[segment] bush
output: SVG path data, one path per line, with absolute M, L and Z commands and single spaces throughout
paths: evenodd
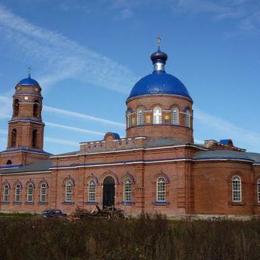
M 147 215 L 143 215 L 135 219 L 114 219 L 110 220 L 100 219 L 85 219 L 72 222 L 62 219 L 47 219 L 31 216 L 8 217 L 0 218 L 0 259 L 17 259 L 22 260 L 39 259 L 114 259 L 118 260 L 123 259 L 164 259 L 190 259 L 194 260 L 208 259 L 210 260 L 231 259 L 260 259 L 260 220 L 242 221 L 231 221 L 227 220 L 219 221 L 171 221 L 162 216 L 158 215 L 153 216 Z

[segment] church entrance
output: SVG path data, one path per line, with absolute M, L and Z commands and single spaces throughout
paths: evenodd
M 105 178 L 103 184 L 103 208 L 114 206 L 115 202 L 114 200 L 115 194 L 115 184 L 114 179 L 110 176 L 109 176 Z

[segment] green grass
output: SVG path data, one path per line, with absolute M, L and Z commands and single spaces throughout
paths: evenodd
M 170 221 L 161 216 L 142 216 L 136 219 L 121 219 L 117 220 L 91 219 L 70 222 L 63 219 L 44 219 L 39 217 L 16 214 L 16 217 L 11 216 L 0 218 L 0 259 L 27 259 L 60 259 L 120 259 L 124 260 L 137 259 L 172 259 L 185 259 L 199 260 L 204 259 L 215 260 L 228 259 L 226 260 L 239 259 L 251 260 L 260 259 L 260 220 L 242 221 L 230 221 L 226 220 L 218 221 L 194 221 L 190 222 L 182 221 Z

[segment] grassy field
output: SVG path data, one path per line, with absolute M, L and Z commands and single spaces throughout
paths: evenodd
M 142 216 L 137 219 L 125 219 L 113 220 L 95 219 L 81 220 L 73 222 L 62 219 L 44 219 L 40 217 L 27 215 L 6 215 L 0 214 L 0 259 L 17 259 L 21 260 L 38 259 L 120 259 L 124 260 L 133 259 L 193 259 L 225 260 L 240 259 L 249 260 L 260 259 L 260 220 L 242 221 L 195 221 L 191 222 L 179 221 L 170 221 L 161 216 Z

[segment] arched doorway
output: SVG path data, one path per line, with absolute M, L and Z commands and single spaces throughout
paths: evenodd
M 103 186 L 103 208 L 114 206 L 115 202 L 115 198 L 114 200 L 115 194 L 115 183 L 114 179 L 110 176 L 108 176 L 104 179 Z

